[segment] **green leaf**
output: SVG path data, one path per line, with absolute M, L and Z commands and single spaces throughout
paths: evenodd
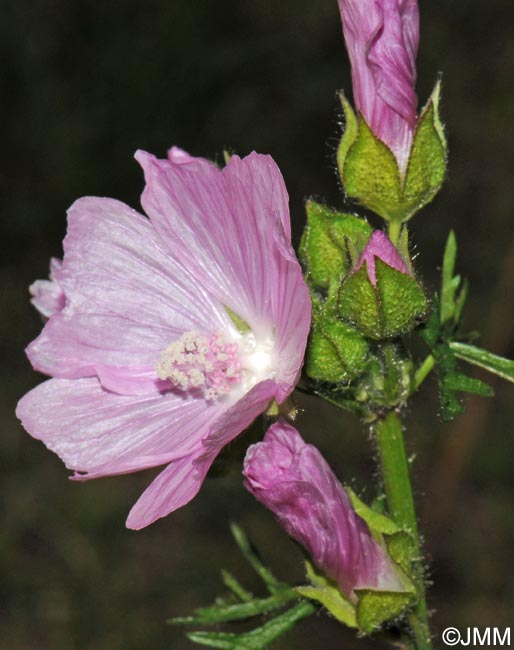
M 337 584 L 316 570 L 312 563 L 307 560 L 305 564 L 308 578 L 312 584 L 298 587 L 297 586 L 296 591 L 303 596 L 310 599 L 319 602 L 331 614 L 339 621 L 351 627 L 357 627 L 355 613 L 355 605 L 342 593 Z
M 457 244 L 455 234 L 451 229 L 446 244 L 443 259 L 441 287 L 440 310 L 440 320 L 442 325 L 453 317 L 455 312 L 455 295 L 457 287 L 454 281 L 454 273 L 457 250 Z
M 241 603 L 223 604 L 218 603 L 209 607 L 198 608 L 192 616 L 171 619 L 169 622 L 176 625 L 205 625 L 247 619 L 281 608 L 287 603 L 298 598 L 296 592 L 288 588 L 267 598 L 256 599 L 246 602 Z
M 221 570 L 222 580 L 224 584 L 237 598 L 243 602 L 247 602 L 253 599 L 252 594 L 246 590 L 232 574 L 225 570 Z
M 339 280 L 349 269 L 349 253 L 354 250 L 354 255 L 359 254 L 366 244 L 372 232 L 371 226 L 363 219 L 349 214 L 336 212 L 325 206 L 309 200 L 306 205 L 307 221 L 300 248 L 300 255 L 309 273 L 313 284 L 322 288 L 328 288 L 332 280 Z
M 454 349 L 455 343 L 447 340 L 448 334 L 444 332 L 440 317 L 440 311 L 436 297 L 434 301 L 434 308 L 426 325 L 419 333 L 430 348 L 435 361 L 437 370 L 443 419 L 447 421 L 452 420 L 465 410 L 457 397 L 456 392 L 466 392 L 488 397 L 492 396 L 494 392 L 492 388 L 480 380 L 468 377 L 458 370 L 456 356 Z
M 461 320 L 462 316 L 463 309 L 466 302 L 468 293 L 469 285 L 467 281 L 468 280 L 464 280 L 462 287 L 459 293 L 456 297 L 455 302 L 454 316 L 453 316 L 455 324 L 459 324 Z
M 233 521 L 230 525 L 231 532 L 242 554 L 262 580 L 270 592 L 274 594 L 283 590 L 286 585 L 277 580 L 270 571 L 262 562 L 258 556 L 256 551 L 252 546 L 248 538 L 242 529 Z
M 472 345 L 458 342 L 451 342 L 450 346 L 456 357 L 466 361 L 474 365 L 481 367 L 498 376 L 509 381 L 514 382 L 514 361 L 502 357 Z
M 263 626 L 242 634 L 211 632 L 192 632 L 187 635 L 190 640 L 199 644 L 223 650 L 264 650 L 270 643 L 283 634 L 293 628 L 296 622 L 314 613 L 316 609 L 309 601 L 304 601 L 267 622 Z
M 358 596 L 357 613 L 357 623 L 360 629 L 366 633 L 371 633 L 383 623 L 401 614 L 404 610 L 415 602 L 416 595 L 410 592 L 382 592 L 370 590 L 355 590 Z
M 306 357 L 306 374 L 314 379 L 335 383 L 349 381 L 363 372 L 368 354 L 368 344 L 360 332 L 352 328 L 335 316 L 322 313 L 313 313 L 313 322 Z
M 441 87 L 439 80 L 426 106 L 419 117 L 410 155 L 403 190 L 403 201 L 405 212 L 411 216 L 422 207 L 431 201 L 443 183 L 446 171 L 447 146 L 443 128 L 439 116 L 439 106 Z
M 341 287 L 339 304 L 341 316 L 346 319 L 367 337 L 378 340 L 396 337 L 413 329 L 425 316 L 428 306 L 424 293 L 415 278 L 394 269 L 376 258 L 376 286 L 373 286 L 369 279 L 365 262 L 358 272 L 348 276 Z
M 485 397 L 490 397 L 494 396 L 494 390 L 488 385 L 481 381 L 481 380 L 469 377 L 459 372 L 452 372 L 447 379 L 447 386 L 452 390 L 470 393 Z

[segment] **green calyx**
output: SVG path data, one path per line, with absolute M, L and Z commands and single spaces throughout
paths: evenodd
M 351 598 L 340 590 L 339 586 L 306 560 L 306 571 L 309 585 L 297 587 L 296 591 L 303 596 L 319 603 L 339 621 L 366 634 L 373 632 L 384 622 L 399 615 L 416 601 L 415 588 L 406 568 L 410 566 L 410 556 L 403 566 L 391 553 L 390 545 L 394 542 L 397 549 L 401 539 L 404 553 L 412 553 L 412 539 L 390 519 L 383 515 L 375 512 L 361 501 L 351 489 L 347 488 L 350 499 L 357 514 L 365 521 L 376 540 L 389 554 L 399 582 L 400 588 L 394 591 L 388 591 L 377 589 L 356 589 Z
M 341 278 L 349 269 L 351 263 L 364 247 L 372 232 L 371 226 L 363 219 L 349 214 L 336 212 L 325 206 L 309 200 L 306 205 L 307 223 L 300 246 L 300 256 L 309 274 L 309 281 L 317 287 L 327 289 L 332 280 Z
M 376 340 L 390 339 L 406 333 L 411 330 L 424 319 L 428 308 L 427 300 L 420 286 L 414 277 L 396 270 L 376 258 L 375 264 L 376 274 L 376 285 L 373 285 L 369 277 L 365 262 L 357 272 L 348 276 L 340 287 L 338 304 L 339 312 L 342 318 L 369 338 Z
M 312 326 L 306 358 L 305 367 L 306 374 L 313 379 L 334 383 L 348 382 L 360 375 L 365 369 L 368 352 L 368 343 L 359 331 L 352 328 L 335 315 L 319 309 L 314 313 Z
M 361 115 L 357 117 L 345 97 L 340 95 L 345 115 L 346 127 L 338 148 L 337 159 L 340 175 L 347 195 L 378 214 L 388 222 L 400 225 L 410 219 L 415 213 L 432 200 L 440 188 L 445 177 L 447 156 L 447 144 L 439 114 L 439 106 L 441 83 L 438 81 L 430 98 L 419 117 L 406 170 L 400 170 L 396 158 L 387 145 L 377 138 Z

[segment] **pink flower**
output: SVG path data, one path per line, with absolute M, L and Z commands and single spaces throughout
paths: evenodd
M 29 287 L 29 291 L 32 296 L 31 302 L 42 315 L 47 318 L 60 311 L 65 307 L 65 295 L 63 290 L 58 281 L 58 277 L 62 264 L 61 260 L 55 258 L 51 258 L 50 263 L 50 272 L 48 280 L 37 280 Z
M 310 322 L 310 296 L 290 242 L 288 196 L 279 169 L 270 157 L 253 153 L 242 159 L 235 155 L 222 171 L 210 162 L 173 148 L 165 161 L 141 151 L 135 155 L 145 171 L 146 185 L 141 201 L 149 219 L 114 199 L 83 197 L 69 209 L 62 267 L 57 279 L 67 298 L 63 310 L 53 312 L 39 337 L 26 349 L 34 368 L 52 377 L 22 398 L 16 411 L 28 432 L 58 454 L 79 480 L 132 472 L 166 464 L 130 511 L 126 526 L 139 529 L 189 502 L 197 493 L 216 455 L 276 399 L 280 404 L 292 391 L 300 373 Z
M 345 40 L 351 63 L 354 99 L 357 110 L 361 113 L 373 132 L 393 151 L 402 172 L 406 169 L 416 122 L 417 99 L 414 88 L 416 73 L 415 61 L 419 42 L 419 12 L 416 0 L 339 0 Z
M 371 237 L 361 255 L 354 269 L 355 272 L 361 268 L 363 263 L 366 263 L 368 276 L 371 283 L 376 287 L 376 273 L 375 264 L 377 258 L 394 269 L 404 274 L 408 273 L 407 267 L 404 261 L 388 237 L 381 231 L 374 231 Z
M 327 576 L 337 582 L 341 590 L 352 598 L 356 589 L 398 590 L 402 587 L 390 559 L 384 550 L 372 535 L 367 525 L 354 511 L 345 491 L 322 456 L 314 446 L 305 443 L 295 428 L 280 420 L 268 430 L 263 442 L 250 446 L 247 452 L 244 464 L 245 485 L 252 494 L 274 513 L 289 535 L 306 549 L 314 562 Z

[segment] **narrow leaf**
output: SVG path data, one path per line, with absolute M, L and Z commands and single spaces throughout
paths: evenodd
M 215 605 L 197 609 L 194 615 L 190 617 L 172 619 L 171 623 L 178 625 L 203 625 L 247 619 L 270 612 L 281 607 L 286 603 L 298 598 L 296 592 L 288 589 L 267 598 L 254 600 L 242 603 L 223 605 Z
M 455 303 L 454 322 L 459 323 L 461 319 L 463 310 L 467 299 L 469 285 L 466 279 L 463 283 L 461 290 L 459 294 L 455 299 Z
M 440 306 L 440 318 L 442 325 L 455 315 L 455 293 L 457 288 L 453 282 L 455 265 L 457 250 L 457 243 L 455 233 L 451 229 L 446 243 L 443 260 L 441 293 Z
M 492 373 L 514 383 L 514 361 L 502 357 L 472 345 L 458 342 L 451 342 L 450 346 L 456 357 L 487 370 Z
M 230 527 L 233 536 L 243 555 L 264 583 L 270 592 L 273 594 L 283 589 L 285 585 L 277 580 L 268 568 L 264 566 L 251 544 L 248 538 L 242 529 L 236 523 L 231 523 Z
M 469 377 L 459 372 L 456 372 L 449 375 L 447 379 L 447 386 L 452 390 L 470 393 L 485 397 L 490 397 L 494 396 L 494 390 L 481 380 Z
M 242 634 L 207 632 L 192 632 L 187 635 L 189 639 L 196 643 L 224 650 L 264 650 L 270 643 L 283 634 L 293 628 L 296 622 L 312 614 L 316 609 L 314 605 L 308 601 L 304 601 L 267 622 L 263 626 Z
M 237 596 L 241 601 L 246 602 L 250 601 L 253 597 L 251 593 L 246 590 L 232 574 L 225 570 L 221 571 L 222 580 L 225 586 Z

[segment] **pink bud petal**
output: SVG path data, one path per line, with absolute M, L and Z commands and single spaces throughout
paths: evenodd
M 394 152 L 402 172 L 406 168 L 416 122 L 417 99 L 414 88 L 416 76 L 415 62 L 419 39 L 419 13 L 416 0 L 339 0 L 344 36 L 352 67 L 353 92 L 355 104 L 376 136 L 384 142 Z
M 384 549 L 373 537 L 367 525 L 355 512 L 345 491 L 322 456 L 314 446 L 305 443 L 295 428 L 281 420 L 268 429 L 263 442 L 253 445 L 248 449 L 244 464 L 245 485 L 252 494 L 275 514 L 278 520 L 292 538 L 301 544 L 308 551 L 316 565 L 329 577 L 334 580 L 347 595 L 352 596 L 355 589 L 368 588 L 395 590 L 401 588 L 392 563 Z
M 389 266 L 404 274 L 408 273 L 407 267 L 404 261 L 388 237 L 381 231 L 374 231 L 359 259 L 354 270 L 359 271 L 365 261 L 366 264 L 368 276 L 372 284 L 376 287 L 376 276 L 375 262 L 376 257 Z

